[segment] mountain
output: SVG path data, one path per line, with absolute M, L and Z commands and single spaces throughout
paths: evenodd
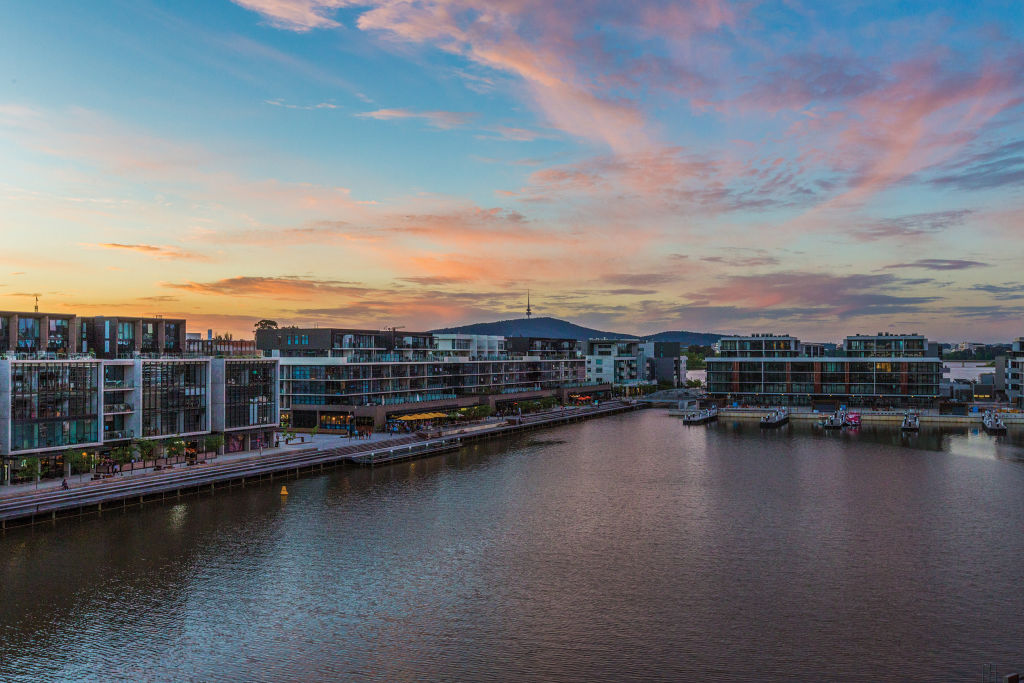
M 711 333 L 703 333 L 680 330 L 678 331 L 665 331 L 644 337 L 645 340 L 651 341 L 679 342 L 684 346 L 696 345 L 707 346 L 711 346 L 718 342 L 723 335 Z
M 637 334 L 603 331 L 578 325 L 567 321 L 549 317 L 507 320 L 486 323 L 481 323 L 431 330 L 436 333 L 449 333 L 516 336 L 567 338 L 582 340 L 594 338 L 640 338 L 653 341 L 678 341 L 685 345 L 713 345 L 722 335 L 683 331 L 667 331 L 644 337 Z
M 581 326 L 570 322 L 549 317 L 537 317 L 539 318 L 506 320 L 487 323 L 479 323 L 455 327 L 431 330 L 436 333 L 450 333 L 514 336 L 568 338 L 583 340 L 591 338 L 633 338 L 637 335 L 621 333 L 607 332 Z

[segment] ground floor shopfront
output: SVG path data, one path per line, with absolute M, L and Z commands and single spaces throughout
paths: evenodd
M 478 406 L 489 406 L 493 412 L 509 412 L 515 410 L 519 404 L 546 399 L 554 399 L 565 406 L 611 397 L 612 387 L 608 384 L 589 385 L 482 395 L 468 395 L 429 401 L 420 401 L 386 405 L 353 406 L 295 405 L 281 413 L 281 424 L 297 431 L 308 431 L 316 428 L 320 431 L 351 433 L 386 430 L 402 417 L 410 414 L 435 412 L 448 413 Z

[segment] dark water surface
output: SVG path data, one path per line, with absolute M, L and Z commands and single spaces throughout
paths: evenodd
M 1019 433 L 998 439 L 974 432 L 927 431 L 909 439 L 890 429 L 862 429 L 859 434 L 816 434 L 801 425 L 763 434 L 755 424 L 688 428 L 658 409 L 533 433 L 510 443 L 486 443 L 444 456 L 372 471 L 349 469 L 287 483 L 291 494 L 283 501 L 275 484 L 10 533 L 0 540 L 0 681 L 79 680 L 599 680 L 980 680 L 984 663 L 1024 669 L 1024 454 Z

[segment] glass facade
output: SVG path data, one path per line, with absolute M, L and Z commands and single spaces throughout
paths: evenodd
M 11 379 L 11 451 L 18 451 L 98 442 L 98 380 L 99 369 L 96 363 L 41 362 L 37 363 L 13 363 Z
M 40 348 L 40 321 L 35 318 L 20 317 L 18 321 L 18 328 L 17 351 L 28 353 L 37 352 Z
M 181 353 L 182 350 L 179 338 L 184 327 L 182 323 L 174 322 L 164 322 L 165 336 L 164 347 L 163 351 L 170 353 Z
M 68 353 L 70 349 L 70 320 L 65 318 L 50 318 L 48 325 L 47 345 L 46 350 L 53 353 Z
M 225 364 L 225 428 L 228 429 L 276 423 L 278 410 L 275 400 L 275 364 L 254 360 L 252 361 L 233 361 Z
M 716 395 L 728 395 L 754 401 L 761 397 L 768 401 L 778 402 L 781 397 L 860 397 L 861 403 L 894 398 L 916 398 L 925 399 L 938 397 L 943 366 L 940 360 L 902 361 L 825 357 L 814 361 L 802 358 L 787 360 L 767 358 L 707 358 L 708 393 Z
M 209 429 L 207 418 L 208 396 L 207 392 L 208 364 L 202 361 L 145 361 L 142 366 L 142 433 L 144 437 L 162 436 L 205 431 Z

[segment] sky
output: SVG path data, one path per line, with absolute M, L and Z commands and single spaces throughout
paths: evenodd
M 833 341 L 851 333 L 919 332 L 941 341 L 1004 341 L 1024 335 L 1024 2 L 694 0 L 690 2 L 574 0 L 217 0 L 0 2 L 0 310 L 30 310 L 37 293 L 41 311 L 186 317 L 190 328 L 250 336 L 254 321 L 268 317 L 282 324 L 425 328 L 522 317 L 529 288 L 533 312 L 607 330 L 642 334 L 665 330 L 790 333 L 810 341 Z

